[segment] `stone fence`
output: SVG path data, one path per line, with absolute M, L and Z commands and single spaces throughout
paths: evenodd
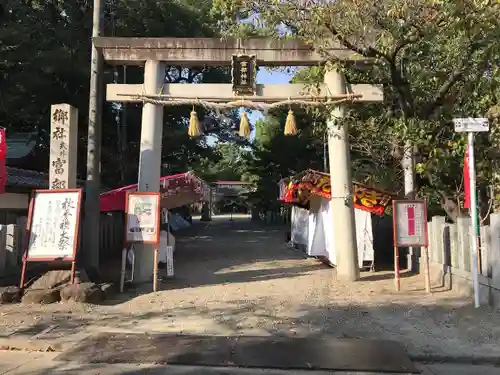
M 434 282 L 445 287 L 472 294 L 471 249 L 470 242 L 472 233 L 471 218 L 459 218 L 455 224 L 445 223 L 445 217 L 436 216 L 429 223 L 429 252 L 431 276 Z M 500 307 L 500 213 L 495 213 L 490 216 L 490 225 L 480 226 L 480 233 L 479 261 L 480 271 L 479 278 L 480 288 L 480 298 L 482 304 L 489 304 L 495 307 Z

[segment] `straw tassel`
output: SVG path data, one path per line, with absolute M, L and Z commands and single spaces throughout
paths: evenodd
M 239 131 L 239 135 L 242 137 L 248 138 L 250 136 L 251 132 L 249 121 L 247 116 L 246 112 L 242 112 L 240 122 Z
M 200 125 L 196 111 L 193 109 L 191 112 L 190 118 L 188 131 L 188 135 L 191 137 L 196 137 L 201 135 L 201 132 Z
M 284 135 L 288 136 L 289 135 L 293 135 L 297 134 L 297 131 L 295 118 L 292 110 L 290 109 L 288 113 L 285 125 L 284 134 Z

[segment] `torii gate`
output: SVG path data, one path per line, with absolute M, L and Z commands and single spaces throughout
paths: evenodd
M 294 40 L 279 41 L 270 39 L 232 39 L 224 40 L 208 38 L 130 38 L 98 37 L 93 39 L 95 47 L 109 64 L 120 65 L 145 65 L 144 84 L 107 84 L 106 100 L 114 102 L 141 102 L 141 95 L 179 97 L 184 99 L 203 100 L 216 97 L 220 100 L 232 101 L 240 99 L 234 94 L 232 84 L 164 84 L 165 66 L 169 64 L 186 67 L 193 66 L 230 66 L 233 55 L 255 55 L 259 66 L 313 66 L 324 62 L 324 57 L 312 50 L 311 46 Z M 359 279 L 352 187 L 350 152 L 347 127 L 338 123 L 344 111 L 340 104 L 332 113 L 328 126 L 328 141 L 333 209 L 334 233 L 337 250 L 337 276 L 342 279 L 354 281 Z M 158 192 L 161 168 L 161 145 L 163 126 L 163 105 L 144 101 L 142 116 L 138 186 L 138 191 Z M 326 74 L 318 96 L 333 97 L 349 93 L 360 95 L 355 101 L 366 102 L 379 102 L 383 100 L 382 87 L 363 84 L 347 85 L 342 74 L 331 69 Z M 245 98 L 257 102 L 274 103 L 287 98 L 307 95 L 307 86 L 299 84 L 281 85 L 257 85 L 255 95 Z M 153 245 L 143 245 L 144 249 L 136 253 L 137 261 L 135 281 L 151 281 L 153 265 Z M 332 45 L 326 52 L 342 61 L 361 61 L 362 57 L 343 47 Z

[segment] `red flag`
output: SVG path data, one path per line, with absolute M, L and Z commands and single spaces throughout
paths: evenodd
M 6 134 L 5 129 L 0 127 L 0 194 L 5 192 L 5 186 L 7 182 L 6 158 L 7 154 Z
M 470 185 L 469 164 L 469 157 L 468 150 L 466 150 L 464 157 L 464 165 L 463 169 L 464 183 L 464 208 L 470 208 L 470 197 L 471 199 L 470 190 Z

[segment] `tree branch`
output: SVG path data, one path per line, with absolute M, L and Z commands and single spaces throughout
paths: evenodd
M 417 32 L 414 34 L 409 35 L 408 37 L 401 40 L 396 46 L 393 51 L 390 55 L 390 58 L 394 61 L 396 61 L 397 56 L 400 51 L 409 45 L 415 43 L 420 39 L 423 37 L 423 32 L 417 28 Z
M 428 119 L 434 112 L 443 102 L 446 96 L 454 85 L 461 80 L 469 67 L 473 64 L 472 57 L 479 49 L 485 45 L 485 43 L 472 42 L 469 46 L 468 50 L 459 67 L 452 71 L 448 78 L 445 81 L 438 90 L 433 99 L 422 109 L 421 118 Z
M 352 43 L 342 36 L 338 30 L 332 25 L 328 23 L 323 24 L 332 34 L 339 42 L 347 48 L 365 57 L 370 58 L 383 58 L 390 63 L 390 57 L 386 54 L 370 46 L 365 48 L 357 46 Z

